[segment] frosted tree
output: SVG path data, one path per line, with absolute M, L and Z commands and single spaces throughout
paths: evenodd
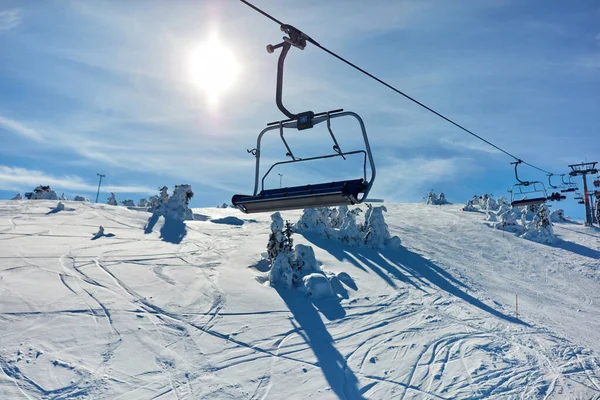
M 135 203 L 131 199 L 127 199 L 122 201 L 121 200 L 121 204 L 126 207 L 135 207 Z
M 19 193 L 18 193 L 10 200 L 22 200 L 23 198 L 23 196 Z
M 555 239 L 548 209 L 546 205 L 543 204 L 538 207 L 538 210 L 532 221 L 528 227 L 528 231 L 524 233 L 521 237 L 538 242 L 548 244 L 552 244 Z
M 284 251 L 285 247 L 285 237 L 283 233 L 284 226 L 284 222 L 279 212 L 271 214 L 271 221 L 272 221 L 270 226 L 271 232 L 267 246 L 267 252 L 269 260 L 273 263 L 275 259 L 280 252 Z
M 437 205 L 438 203 L 438 197 L 434 191 L 432 189 L 428 194 L 426 200 L 426 204 L 431 205 Z
M 383 212 L 388 210 L 385 206 L 379 206 L 377 207 L 370 207 L 368 212 L 368 218 L 365 224 L 364 231 L 366 232 L 364 238 L 364 243 L 367 247 L 376 248 L 382 248 L 387 247 L 396 248 L 400 246 L 400 241 L 399 237 L 395 236 L 392 237 L 389 231 L 388 225 L 386 224 Z
M 112 191 L 111 194 L 109 198 L 107 200 L 107 204 L 113 206 L 117 206 L 118 204 L 115 194 Z
M 143 208 L 148 207 L 148 200 L 145 198 L 141 198 L 138 203 L 137 207 Z
M 67 199 L 64 194 L 65 193 L 62 193 L 59 199 L 59 200 L 66 201 Z
M 77 195 L 74 197 L 74 201 L 85 202 L 89 202 L 89 199 L 85 198 L 87 197 Z
M 474 206 L 473 199 L 470 200 L 468 200 L 466 205 L 462 208 L 462 211 L 473 212 L 475 212 L 479 210 Z
M 36 187 L 33 192 L 26 193 L 26 198 L 33 200 L 59 200 L 59 198 L 54 190 L 53 190 L 48 186 L 41 185 Z
M 172 218 L 178 220 L 193 220 L 193 213 L 189 206 L 189 201 L 193 198 L 194 194 L 190 185 L 186 184 L 181 184 L 179 185 L 175 185 L 173 194 L 159 211 L 166 217 Z

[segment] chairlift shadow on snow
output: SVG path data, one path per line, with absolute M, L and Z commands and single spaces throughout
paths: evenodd
M 529 326 L 530 325 L 512 316 L 502 313 L 469 294 L 465 292 L 469 287 L 429 260 L 416 253 L 410 251 L 402 246 L 395 250 L 387 249 L 379 250 L 346 246 L 337 242 L 321 238 L 316 235 L 308 233 L 302 235 L 310 242 L 328 252 L 340 261 L 347 261 L 360 269 L 365 270 L 361 262 L 374 272 L 392 287 L 396 288 L 397 284 L 393 278 L 411 285 L 419 290 L 424 291 L 424 287 L 436 287 L 453 295 L 484 311 L 508 322 Z
M 328 331 L 320 316 L 319 311 L 329 320 L 341 318 L 346 314 L 338 299 L 333 298 L 316 300 L 307 297 L 298 291 L 276 288 L 278 293 L 286 304 L 301 329 L 298 331 L 315 355 L 318 361 L 318 365 L 331 388 L 338 398 L 359 399 L 364 399 L 358 385 L 358 379 L 351 369 L 346 367 L 347 361 L 334 345 L 334 339 Z
M 165 217 L 163 215 L 164 223 L 160 230 L 160 237 L 163 241 L 168 242 L 174 244 L 179 244 L 187 234 L 186 224 L 182 221 L 171 218 Z M 161 215 L 155 213 L 149 218 L 147 223 L 144 228 L 144 233 L 148 234 L 152 232 Z
M 595 250 L 591 248 L 572 242 L 568 241 L 558 238 L 556 238 L 555 242 L 551 246 L 560 248 L 567 251 L 586 257 L 592 258 L 597 260 L 600 259 L 600 251 Z

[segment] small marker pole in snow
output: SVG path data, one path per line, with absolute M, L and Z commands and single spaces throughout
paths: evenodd
M 519 319 L 518 310 L 518 295 L 514 296 L 516 297 L 516 317 L 517 321 Z

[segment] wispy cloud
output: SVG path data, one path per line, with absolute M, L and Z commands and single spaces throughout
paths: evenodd
M 21 18 L 20 12 L 17 8 L 12 10 L 4 10 L 0 11 L 0 34 L 7 31 L 13 29 L 19 25 Z
M 23 168 L 6 166 L 0 166 L 0 187 L 4 190 L 13 190 L 20 191 L 31 190 L 38 185 L 49 185 L 53 188 L 57 189 L 59 188 L 73 191 L 90 192 L 95 192 L 97 188 L 96 184 L 90 184 L 84 181 L 81 177 L 73 175 L 64 176 L 60 177 L 49 175 L 41 171 L 27 169 Z M 104 191 L 120 193 L 139 193 L 156 194 L 156 188 L 133 185 L 110 185 L 102 187 Z
M 42 134 L 35 130 L 26 126 L 22 123 L 16 120 L 11 119 L 4 117 L 0 115 L 0 129 L 4 128 L 5 129 L 17 134 L 39 141 L 43 140 Z

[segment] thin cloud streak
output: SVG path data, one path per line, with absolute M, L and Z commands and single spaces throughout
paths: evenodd
M 42 141 L 44 136 L 37 131 L 24 125 L 24 124 L 18 121 L 4 117 L 0 115 L 0 129 L 4 128 L 5 129 L 12 132 L 26 137 L 38 141 Z
M 11 10 L 4 10 L 0 11 L 0 34 L 11 30 L 15 28 L 20 24 L 21 18 L 20 14 L 20 10 L 16 9 Z
M 48 175 L 41 171 L 27 169 L 23 168 L 6 166 L 0 166 L 0 187 L 4 190 L 18 190 L 20 191 L 31 190 L 38 185 L 48 185 L 54 188 L 66 189 L 71 191 L 94 192 L 97 190 L 97 184 L 87 184 L 81 177 L 73 175 L 58 177 Z M 109 185 L 101 187 L 106 191 L 120 193 L 136 193 L 157 194 L 157 189 L 148 187 L 132 185 Z

